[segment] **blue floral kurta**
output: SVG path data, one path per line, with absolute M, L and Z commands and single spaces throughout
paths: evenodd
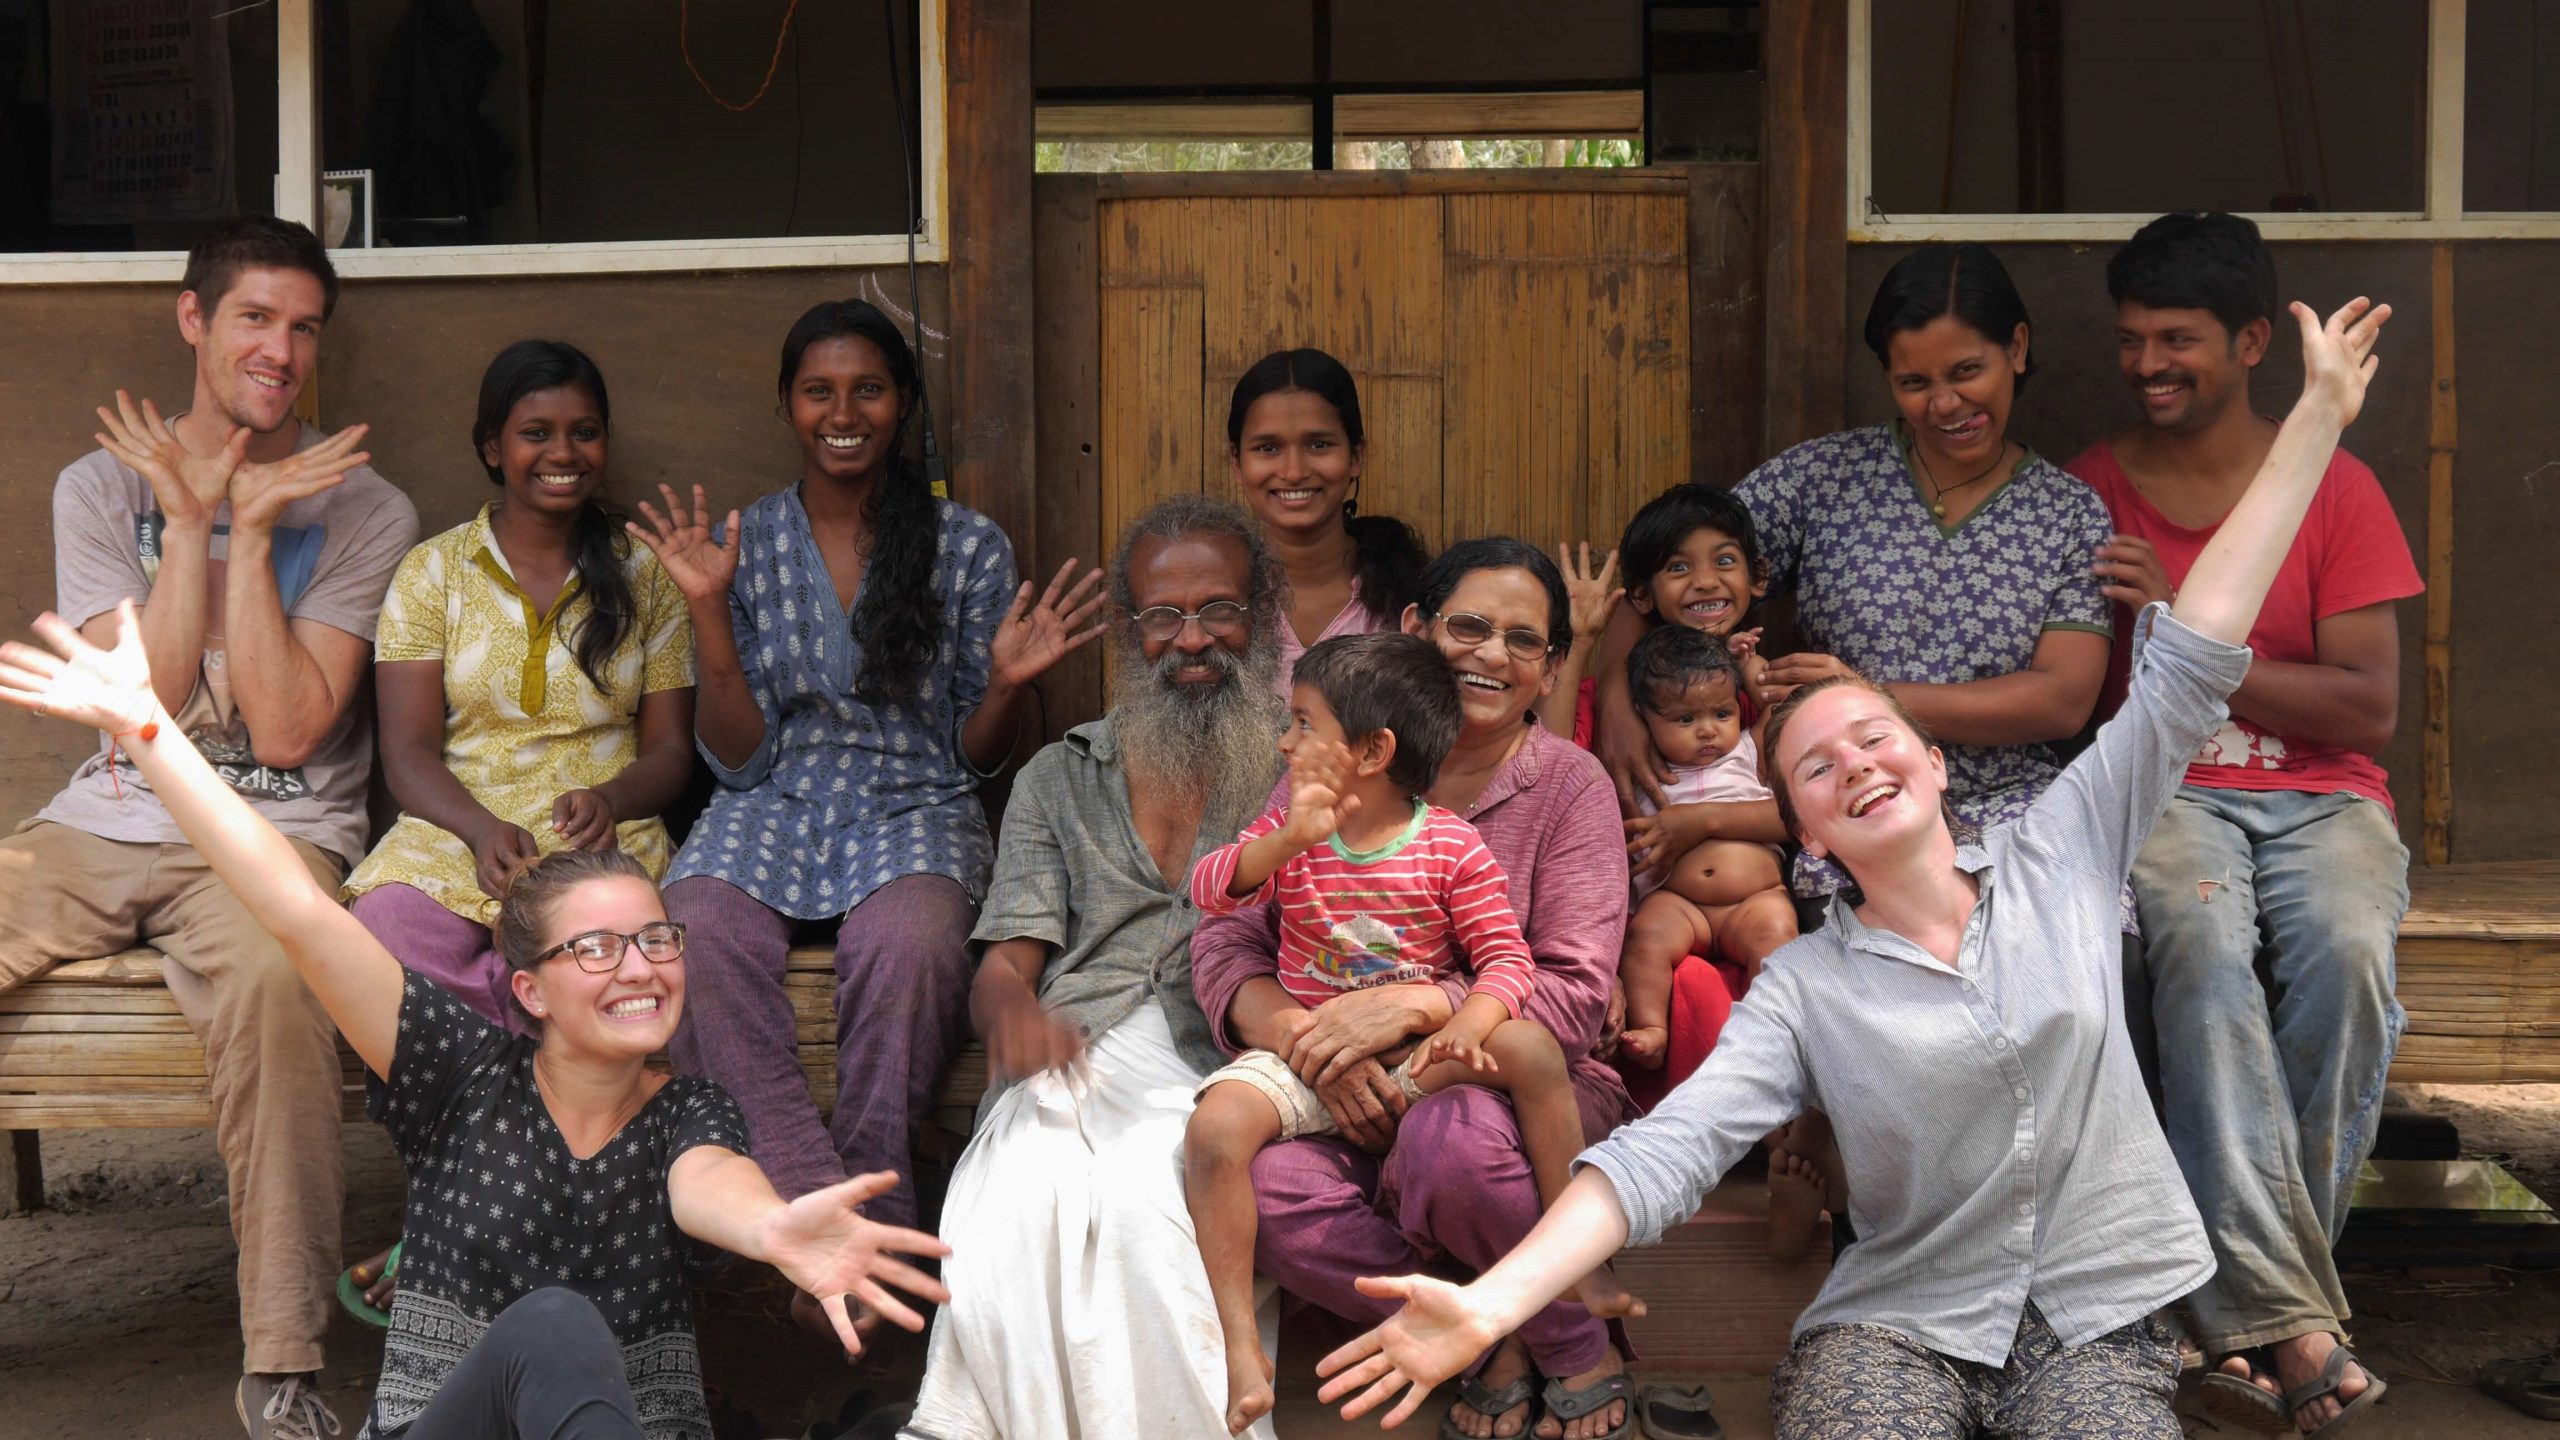
M 2112 636 L 2112 610 L 2091 570 L 2095 549 L 2111 534 L 2108 512 L 2093 490 L 2031 452 L 2004 484 L 1952 528 L 1939 524 L 1908 461 L 1899 422 L 1837 433 L 1797 445 L 1757 467 L 1735 491 L 1752 515 L 1777 585 L 1794 590 L 1804 642 L 1879 681 L 1953 684 L 2025 670 L 2044 633 L 2058 629 Z M 2060 759 L 2048 744 L 1945 747 L 1951 807 L 1959 818 L 1983 830 L 2018 819 L 2061 771 Z M 1800 855 L 1794 880 L 1797 893 L 1822 896 L 1842 887 L 1846 877 L 1829 863 Z
M 874 709 L 853 694 L 861 656 L 795 486 L 758 500 L 743 514 L 740 565 L 728 597 L 745 679 L 765 719 L 765 740 L 734 770 L 702 750 L 720 785 L 670 871 L 668 882 L 703 874 L 727 881 L 783 915 L 807 920 L 838 917 L 893 880 L 910 874 L 942 874 L 982 899 L 992 862 L 991 837 L 960 747 L 960 731 L 985 695 L 992 637 L 1018 586 L 1007 537 L 984 515 L 938 500 L 939 540 L 932 585 L 944 601 L 939 643 L 915 699 Z

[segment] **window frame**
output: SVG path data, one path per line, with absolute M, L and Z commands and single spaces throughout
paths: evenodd
M 463 246 L 332 249 L 330 259 L 344 279 L 461 278 L 853 267 L 945 262 L 948 258 L 948 162 L 945 0 L 917 0 L 920 215 L 916 232 L 832 237 L 756 237 Z M 278 33 L 278 164 L 274 213 L 317 229 L 321 210 L 317 0 L 276 0 Z M 176 251 L 0 254 L 0 285 L 127 283 L 175 284 L 184 274 L 185 253 Z
M 2408 212 L 2250 213 L 2267 240 L 2560 239 L 2560 212 L 2488 212 L 2463 209 L 2463 181 L 2467 0 L 2429 0 L 2424 179 L 2425 210 Z M 2153 214 L 1937 214 L 1886 216 L 1873 207 L 1872 22 L 1876 0 L 1847 0 L 1847 111 L 1845 127 L 1848 241 L 1852 244 L 2035 241 L 2117 244 Z

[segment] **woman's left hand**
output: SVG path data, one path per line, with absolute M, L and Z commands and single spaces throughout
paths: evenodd
M 1069 590 L 1066 583 L 1079 564 L 1072 557 L 1063 565 L 1034 603 L 1033 581 L 1022 582 L 1013 604 L 999 625 L 990 644 L 990 681 L 1011 688 L 1030 682 L 1074 650 L 1105 633 L 1107 625 L 1089 624 L 1104 604 L 1099 587 L 1104 576 L 1100 567 L 1090 570 Z
M 950 1295 L 939 1281 L 894 1255 L 944 1257 L 951 1248 L 929 1233 L 873 1223 L 859 1213 L 860 1204 L 892 1190 L 897 1178 L 891 1171 L 861 1175 L 792 1201 L 764 1217 L 759 1254 L 801 1289 L 818 1298 L 849 1355 L 863 1349 L 847 1308 L 847 1295 L 909 1331 L 922 1331 L 925 1321 L 884 1286 L 892 1286 L 937 1305 L 947 1303 Z
M 1309 1012 L 1313 1018 L 1296 1034 L 1283 1058 L 1306 1084 L 1322 1089 L 1360 1061 L 1372 1059 L 1415 1033 L 1414 1016 L 1395 986 L 1383 986 L 1339 995 Z
M 555 832 L 570 849 L 597 851 L 614 848 L 617 842 L 616 817 L 612 804 L 603 794 L 591 787 L 566 791 L 555 799 L 551 823 Z
M 128 599 L 117 606 L 114 648 L 103 651 L 84 640 L 75 628 L 51 611 L 38 616 L 31 627 L 53 652 L 15 641 L 0 646 L 0 702 L 78 723 L 111 735 L 129 734 L 150 723 L 158 708 L 133 606 Z
M 1328 1377 L 1317 1398 L 1326 1404 L 1342 1401 L 1341 1416 L 1354 1421 L 1404 1391 L 1403 1399 L 1381 1420 L 1383 1428 L 1394 1428 L 1410 1417 L 1437 1387 L 1502 1338 L 1471 1286 L 1463 1287 L 1420 1274 L 1395 1277 L 1360 1277 L 1354 1282 L 1361 1293 L 1380 1300 L 1402 1300 L 1402 1307 L 1383 1323 L 1325 1356 L 1316 1366 L 1319 1377 Z

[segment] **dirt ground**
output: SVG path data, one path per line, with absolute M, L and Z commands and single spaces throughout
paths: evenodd
M 219 1440 L 239 1433 L 229 1398 L 239 1362 L 231 1249 L 221 1169 L 204 1132 L 96 1131 L 47 1134 L 48 1212 L 0 1221 L 0 1437 L 112 1435 L 158 1440 Z M 2529 1421 L 2468 1388 L 2482 1360 L 2544 1349 L 2560 1336 L 2560 1273 L 2530 1274 L 2480 1267 L 2352 1271 L 2357 1346 L 2394 1383 L 2391 1398 L 2357 1433 L 2368 1437 L 2560 1437 L 2560 1427 Z M 792 1331 L 781 1319 L 781 1292 L 749 1267 L 735 1267 L 704 1298 L 706 1373 L 724 1401 L 756 1417 L 741 1436 L 797 1436 L 859 1388 L 887 1397 L 912 1391 L 921 1344 L 893 1337 L 863 1370 L 849 1370 L 824 1342 Z M 2543 1195 L 2560 1195 L 2560 1086 L 2411 1088 L 2404 1101 L 2455 1122 L 2467 1153 L 2495 1155 Z M 344 1131 L 349 1193 L 345 1237 L 349 1253 L 369 1253 L 396 1233 L 400 1196 L 399 1166 L 378 1130 L 354 1125 Z M 331 1328 L 325 1387 L 352 1435 L 381 1353 L 378 1333 L 341 1316 Z M 1739 1440 L 1768 1434 L 1764 1378 L 1715 1377 L 1729 1431 Z M 1285 1383 L 1281 1433 L 1290 1440 L 1357 1434 L 1313 1404 L 1311 1383 Z

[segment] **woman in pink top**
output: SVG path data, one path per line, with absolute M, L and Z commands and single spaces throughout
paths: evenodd
M 1391 517 L 1358 515 L 1359 481 L 1365 458 L 1365 433 L 1355 380 L 1342 363 L 1322 350 L 1303 348 L 1270 353 L 1247 370 L 1233 390 L 1227 424 L 1232 471 L 1244 502 L 1284 566 L 1289 592 L 1279 638 L 1278 691 L 1286 699 L 1296 661 L 1305 648 L 1328 638 L 1394 629 L 1430 556 L 1412 527 Z
M 1540 1197 L 1509 1105 L 1501 1095 L 1463 1084 L 1409 1104 L 1388 1073 L 1414 1037 L 1438 1030 L 1470 984 L 1462 974 L 1432 986 L 1392 985 L 1332 999 L 1293 1042 L 1277 1034 L 1272 1007 L 1253 1003 L 1279 968 L 1278 912 L 1263 905 L 1202 920 L 1191 944 L 1195 991 L 1222 1049 L 1281 1049 L 1322 1066 L 1315 1086 L 1342 1133 L 1264 1147 L 1251 1165 L 1260 1220 L 1256 1268 L 1294 1294 L 1363 1325 L 1379 1322 L 1390 1310 L 1353 1287 L 1359 1274 L 1406 1274 L 1422 1266 L 1421 1242 L 1465 1266 L 1487 1266 L 1537 1222 Z M 1537 984 L 1525 1012 L 1551 1032 L 1567 1056 L 1585 1135 L 1602 1137 L 1635 1114 L 1618 1073 L 1589 1055 L 1602 1029 L 1627 917 L 1629 875 L 1613 788 L 1598 760 L 1535 722 L 1530 708 L 1547 692 L 1570 638 L 1568 592 L 1552 558 L 1513 538 L 1458 542 L 1423 573 L 1403 627 L 1435 641 L 1459 678 L 1460 734 L 1424 798 L 1469 820 L 1505 874 L 1507 897 L 1537 965 Z M 1527 1435 L 1543 1377 L 1549 1408 L 1566 1408 L 1565 1440 L 1622 1435 L 1631 1397 L 1605 1324 L 1580 1306 L 1557 1303 L 1540 1312 L 1490 1354 L 1449 1415 L 1464 1436 Z

